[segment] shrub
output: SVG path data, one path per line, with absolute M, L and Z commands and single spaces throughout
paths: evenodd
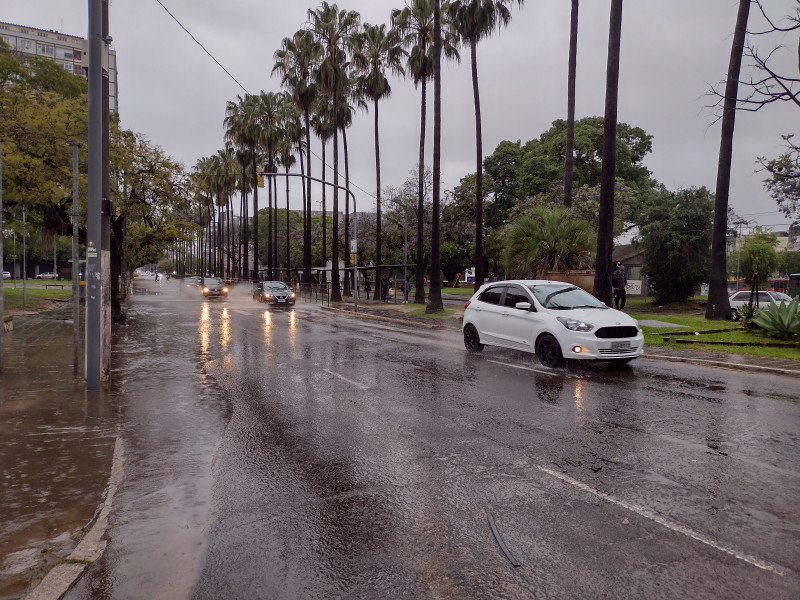
M 756 317 L 751 321 L 753 325 L 761 329 L 769 336 L 778 339 L 788 339 L 800 335 L 800 312 L 798 312 L 798 300 L 793 300 L 788 304 L 782 302 L 778 305 L 771 299 L 769 310 L 764 310 L 758 311 Z

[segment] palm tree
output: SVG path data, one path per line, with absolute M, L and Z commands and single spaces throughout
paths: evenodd
M 565 161 L 565 173 L 564 206 L 568 207 L 572 206 L 574 150 L 575 106 L 575 93 L 577 58 L 577 43 L 579 8 L 579 0 L 571 0 L 570 42 L 568 64 L 568 104 Z
M 311 162 L 310 143 L 311 127 L 310 120 L 311 110 L 317 94 L 317 87 L 313 78 L 313 72 L 322 55 L 322 46 L 317 43 L 312 32 L 304 30 L 296 32 L 292 38 L 284 38 L 281 49 L 274 54 L 275 64 L 272 71 L 282 74 L 282 83 L 291 93 L 295 102 L 303 114 L 305 125 L 306 167 L 305 174 L 311 177 Z M 305 205 L 303 264 L 305 282 L 310 284 L 312 263 L 311 250 L 311 178 L 305 180 Z
M 308 9 L 309 25 L 317 40 L 323 46 L 324 56 L 316 72 L 318 84 L 331 101 L 333 119 L 333 151 L 334 155 L 333 174 L 334 179 L 333 200 L 333 225 L 331 301 L 341 301 L 340 277 L 338 263 L 339 259 L 338 230 L 338 123 L 337 114 L 338 100 L 342 93 L 347 78 L 346 71 L 347 64 L 346 41 L 359 25 L 359 14 L 353 11 L 339 11 L 335 4 L 331 5 L 323 0 L 319 9 Z
M 407 72 L 413 79 L 415 86 L 420 86 L 421 92 L 418 198 L 417 211 L 417 242 L 415 302 L 425 304 L 424 279 L 424 247 L 423 243 L 424 227 L 424 159 L 426 112 L 426 93 L 427 81 L 434 75 L 433 37 L 434 39 L 434 0 L 411 0 L 411 4 L 402 9 L 393 9 L 391 18 L 393 26 L 397 28 L 403 40 L 403 45 L 409 48 L 407 66 Z M 443 49 L 448 56 L 458 58 L 454 36 L 449 32 L 443 39 Z
M 545 278 L 547 271 L 584 268 L 589 261 L 593 231 L 589 223 L 573 214 L 569 208 L 563 207 L 552 209 L 544 207 L 536 207 L 525 216 L 514 222 L 507 235 L 505 253 L 506 267 L 512 277 L 531 278 Z
M 611 0 L 607 68 L 602 166 L 598 219 L 597 253 L 595 267 L 594 291 L 597 298 L 612 307 L 611 285 L 614 208 L 617 115 L 622 11 L 622 0 Z
M 265 172 L 270 173 L 276 172 L 276 147 L 283 134 L 280 121 L 282 94 L 273 92 L 262 92 L 257 98 L 257 122 L 261 132 L 261 143 L 266 151 L 266 163 Z M 267 257 L 268 277 L 272 278 L 274 266 L 272 218 L 273 218 L 273 178 L 268 176 L 268 234 L 267 238 L 268 248 Z
M 311 126 L 322 144 L 321 160 L 322 198 L 322 265 L 325 266 L 327 262 L 327 248 L 328 244 L 327 235 L 327 213 L 326 196 L 327 192 L 326 175 L 327 171 L 326 154 L 327 142 L 332 137 L 333 133 L 332 119 L 330 114 L 330 107 L 321 101 L 316 103 L 315 112 L 311 121 Z
M 374 109 L 374 126 L 376 181 L 376 258 L 375 298 L 383 298 L 383 293 L 380 288 L 380 274 L 382 258 L 381 217 L 381 181 L 378 103 L 382 99 L 391 96 L 391 87 L 387 78 L 387 72 L 403 75 L 402 59 L 408 55 L 402 47 L 400 37 L 396 29 L 390 28 L 387 32 L 385 24 L 378 25 L 364 24 L 363 31 L 352 38 L 353 62 L 360 74 L 358 84 L 364 96 L 372 100 Z
M 435 0 L 434 11 L 434 129 L 433 152 L 433 191 L 431 249 L 431 270 L 429 304 L 425 312 L 440 312 L 444 310 L 441 294 L 440 227 L 441 134 L 441 56 L 442 42 L 441 9 L 440 0 Z
M 226 129 L 225 139 L 246 149 L 251 162 L 251 170 L 254 183 L 257 178 L 257 150 L 262 140 L 262 131 L 258 123 L 258 97 L 246 93 L 244 98 L 237 95 L 238 102 L 228 102 L 226 106 L 226 115 L 224 122 Z M 254 279 L 258 279 L 258 186 L 253 187 L 253 239 L 254 267 L 249 276 Z M 248 235 L 246 227 L 245 232 L 245 249 L 248 247 Z M 248 258 L 245 254 L 245 267 L 249 263 Z
M 453 0 L 449 5 L 448 11 L 453 27 L 462 40 L 469 44 L 472 70 L 473 95 L 475 112 L 476 148 L 476 234 L 475 257 L 475 291 L 483 284 L 483 239 L 484 235 L 483 218 L 483 184 L 481 113 L 479 92 L 476 49 L 478 41 L 490 36 L 499 26 L 507 26 L 511 19 L 510 9 L 506 6 L 514 0 Z M 520 7 L 525 0 L 515 0 Z
M 739 77 L 750 6 L 750 0 L 740 0 L 729 62 L 721 128 L 721 138 L 716 186 L 714 220 L 711 257 L 711 273 L 706 314 L 706 319 L 720 319 L 726 317 L 730 307 L 726 279 L 726 252 L 727 218 L 732 156 L 732 151 Z

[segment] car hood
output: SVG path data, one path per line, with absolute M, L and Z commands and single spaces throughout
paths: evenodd
M 638 322 L 628 315 L 623 312 L 613 309 L 591 309 L 579 308 L 581 309 L 561 310 L 547 310 L 547 313 L 555 317 L 562 317 L 580 320 L 598 327 L 619 326 L 638 326 Z

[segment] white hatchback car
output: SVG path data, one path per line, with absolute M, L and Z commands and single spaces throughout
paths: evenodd
M 768 310 L 770 305 L 770 301 L 774 300 L 777 305 L 783 302 L 788 303 L 793 299 L 785 293 L 774 291 L 765 291 L 761 290 L 753 295 L 753 305 L 763 310 Z M 750 291 L 742 290 L 733 293 L 729 298 L 733 321 L 738 321 L 740 317 L 738 309 L 750 302 Z
M 586 291 L 571 284 L 544 280 L 508 280 L 484 285 L 466 303 L 462 329 L 466 348 L 473 352 L 482 350 L 485 344 L 521 350 L 536 354 L 543 365 L 550 367 L 558 366 L 566 359 L 615 361 L 623 364 L 643 354 L 644 338 L 636 320 L 622 312 L 608 307 Z

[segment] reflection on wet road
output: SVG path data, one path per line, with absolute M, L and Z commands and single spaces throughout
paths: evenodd
M 67 598 L 135 597 L 346 598 L 401 597 L 442 598 L 608 597 L 789 598 L 797 596 L 800 568 L 798 441 L 800 418 L 795 380 L 644 360 L 619 370 L 596 364 L 550 372 L 525 354 L 489 349 L 476 356 L 464 352 L 458 332 L 419 330 L 332 314 L 302 303 L 290 311 L 270 310 L 232 297 L 228 302 L 139 301 L 131 318 L 129 345 L 118 357 L 125 364 L 124 429 L 134 442 L 135 454 L 115 512 L 108 552 Z M 513 568 L 497 546 L 487 523 L 490 514 L 521 567 Z

